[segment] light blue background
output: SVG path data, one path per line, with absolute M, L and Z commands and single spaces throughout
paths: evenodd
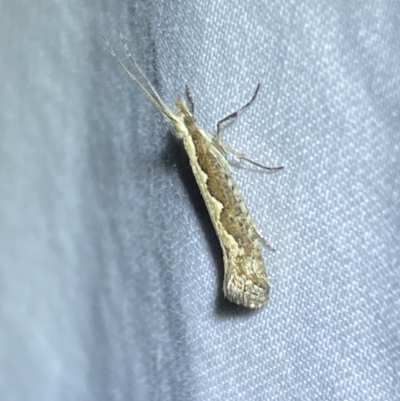
M 47 3 L 32 1 L 1 2 L 0 9 L 0 388 L 1 400 L 249 400 L 399 400 L 400 394 L 400 6 L 399 1 L 212 1 L 62 1 Z M 262 85 L 256 103 L 225 133 L 226 142 L 263 164 L 286 166 L 283 172 L 269 175 L 249 165 L 232 164 L 254 219 L 278 252 L 264 252 L 272 284 L 271 300 L 262 310 L 252 313 L 230 304 L 222 298 L 222 258 L 220 248 L 181 147 L 171 136 L 170 127 L 131 83 L 108 53 L 101 36 L 105 34 L 121 58 L 125 58 L 117 30 L 121 30 L 139 62 L 170 106 L 188 82 L 197 101 L 196 115 L 200 125 L 214 133 L 216 122 L 248 101 L 259 81 Z

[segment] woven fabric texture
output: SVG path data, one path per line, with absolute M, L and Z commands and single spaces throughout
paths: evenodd
M 400 400 L 400 3 L 394 0 L 371 1 L 310 0 L 301 2 L 218 0 L 192 1 L 42 2 L 27 0 L 0 6 L 0 314 L 0 399 L 12 401 L 103 400 L 187 401 L 326 400 Z M 254 104 L 223 132 L 226 142 L 252 159 L 270 166 L 285 165 L 284 171 L 272 175 L 232 158 L 233 171 L 256 222 L 277 252 L 264 251 L 272 286 L 270 303 L 255 313 L 228 303 L 222 296 L 222 252 L 180 143 L 174 139 L 170 127 L 115 63 L 101 37 L 106 36 L 119 56 L 129 65 L 117 30 L 121 30 L 134 56 L 170 106 L 188 83 L 195 98 L 198 124 L 214 133 L 217 121 L 249 102 L 258 82 L 262 86 Z

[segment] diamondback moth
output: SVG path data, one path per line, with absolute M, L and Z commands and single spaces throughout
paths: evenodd
M 284 167 L 267 167 L 248 159 L 242 154 L 234 150 L 222 141 L 221 133 L 223 124 L 233 120 L 254 102 L 260 87 L 259 83 L 251 100 L 239 110 L 229 115 L 217 123 L 217 132 L 214 136 L 197 126 L 194 114 L 194 100 L 186 86 L 187 102 L 179 97 L 175 103 L 176 111 L 172 110 L 168 107 L 132 56 L 121 34 L 121 40 L 128 58 L 138 74 L 134 75 L 115 53 L 108 41 L 104 39 L 110 53 L 128 76 L 139 88 L 165 119 L 173 126 L 176 137 L 182 140 L 184 148 L 188 156 L 193 173 L 209 213 L 223 252 L 224 268 L 223 292 L 226 298 L 232 302 L 252 309 L 259 308 L 265 304 L 268 299 L 270 287 L 259 239 L 264 239 L 249 213 L 238 186 L 232 177 L 232 169 L 227 158 L 227 152 L 234 154 L 240 160 L 244 160 L 269 171 L 277 171 Z

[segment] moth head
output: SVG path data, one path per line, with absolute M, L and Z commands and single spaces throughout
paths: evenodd
M 180 98 L 178 98 L 175 103 L 178 112 L 182 117 L 186 126 L 190 128 L 195 126 L 195 119 L 193 115 L 189 110 L 188 106 L 184 100 Z

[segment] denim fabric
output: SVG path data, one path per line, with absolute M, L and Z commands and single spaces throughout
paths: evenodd
M 248 400 L 400 400 L 400 6 L 398 1 L 262 1 L 216 0 L 194 1 L 38 2 L 36 0 L 4 3 L 0 8 L 0 384 L 1 400 L 40 400 Z M 247 311 L 222 299 L 223 264 L 220 247 L 183 151 L 168 125 L 116 64 L 101 38 L 105 35 L 117 53 L 129 66 L 117 29 L 123 33 L 133 54 L 170 107 L 188 83 L 196 100 L 196 115 L 199 125 L 214 133 L 217 121 L 246 104 L 259 82 L 262 86 L 254 104 L 223 132 L 225 141 L 254 160 L 272 166 L 284 165 L 286 169 L 272 175 L 231 158 L 234 171 L 254 219 L 277 252 L 264 251 L 272 286 L 270 302 L 259 311 Z

